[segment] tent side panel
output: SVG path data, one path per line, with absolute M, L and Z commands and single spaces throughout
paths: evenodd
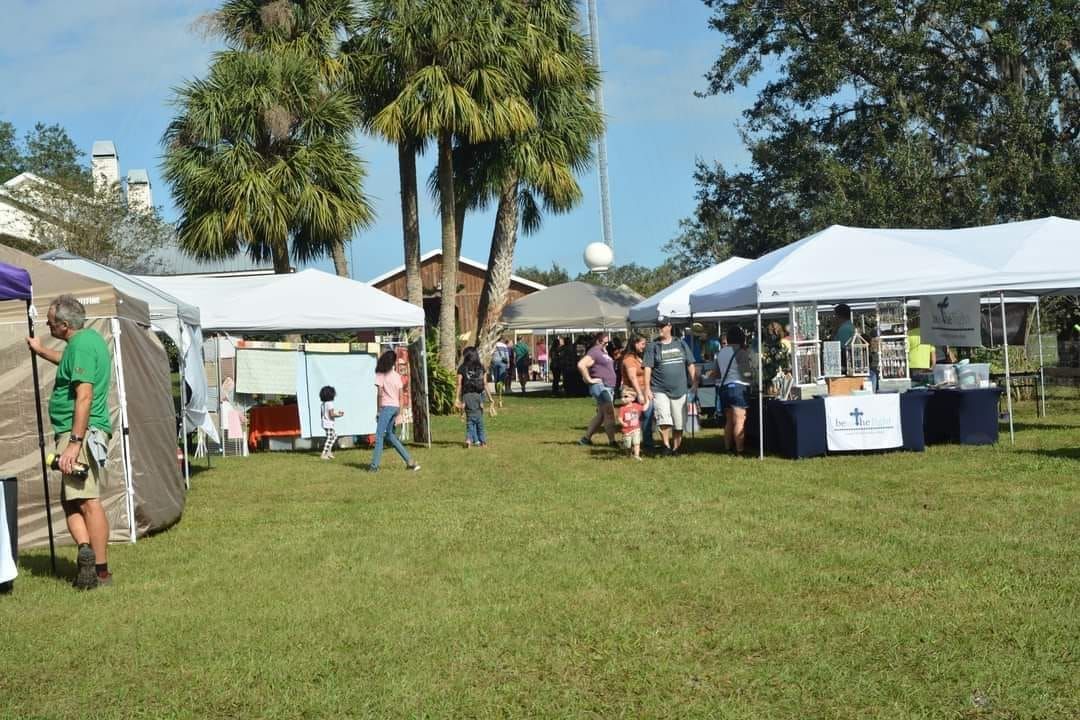
M 185 483 L 177 463 L 177 416 L 172 391 L 172 383 L 166 351 L 154 332 L 131 321 L 122 321 L 120 337 L 130 428 L 129 437 L 132 456 L 135 517 L 137 536 L 163 529 L 175 523 L 183 513 L 186 497 Z
M 34 404 L 31 358 L 25 342 L 26 324 L 0 323 L 0 474 L 18 476 L 19 548 L 41 547 L 49 545 L 41 475 Z M 110 523 L 110 541 L 126 541 L 130 526 L 127 511 L 119 430 L 120 418 L 114 377 L 109 394 L 110 414 L 114 433 L 109 445 L 106 482 L 102 489 L 102 502 Z M 47 407 L 55 377 L 55 366 L 39 358 L 38 365 L 45 433 L 46 453 L 51 452 L 53 432 L 48 420 Z M 73 541 L 67 531 L 60 502 L 60 479 L 58 473 L 49 472 L 53 527 L 58 544 L 69 544 Z M 111 348 L 111 336 L 107 320 L 93 320 L 87 324 L 101 333 Z M 48 331 L 40 315 L 34 334 L 48 338 Z M 61 343 L 50 338 L 46 342 L 51 347 L 61 347 Z

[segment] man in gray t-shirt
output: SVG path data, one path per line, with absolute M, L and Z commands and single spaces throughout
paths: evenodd
M 687 391 L 696 391 L 698 381 L 696 369 L 690 349 L 681 339 L 672 339 L 672 327 L 669 319 L 661 317 L 658 323 L 660 330 L 660 337 L 647 347 L 643 361 L 647 402 L 654 405 L 656 422 L 660 429 L 661 437 L 666 453 L 675 454 L 681 445 L 686 419 Z

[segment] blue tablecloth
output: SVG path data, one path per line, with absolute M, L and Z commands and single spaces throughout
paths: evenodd
M 787 458 L 794 459 L 818 456 L 827 454 L 826 421 L 824 397 L 805 400 L 788 401 L 770 400 L 766 402 L 765 417 L 766 451 Z M 932 393 L 923 391 L 912 391 L 900 394 L 901 426 L 903 438 L 902 450 L 923 451 L 925 447 L 923 427 L 926 409 Z M 756 403 L 751 403 L 747 419 L 747 437 L 756 445 L 758 423 Z
M 926 411 L 925 434 L 927 443 L 954 443 L 975 445 L 994 444 L 998 439 L 998 402 L 1003 390 L 998 388 L 960 390 L 938 389 L 933 391 Z

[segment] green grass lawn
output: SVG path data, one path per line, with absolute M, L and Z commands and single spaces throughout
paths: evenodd
M 691 442 L 688 456 L 634 463 L 607 448 L 574 445 L 592 409 L 588 400 L 509 399 L 500 417 L 488 421 L 490 449 L 464 450 L 460 419 L 438 418 L 434 448 L 415 450 L 424 470 L 408 474 L 392 453 L 377 476 L 363 472 L 369 451 L 341 451 L 332 465 L 311 454 L 266 454 L 215 462 L 194 476 L 183 521 L 163 534 L 110 550 L 115 586 L 83 595 L 48 574 L 47 550 L 24 553 L 14 594 L 0 599 L 0 716 L 7 718 L 639 717 L 779 718 L 1080 718 L 1080 405 L 1057 400 L 1045 421 L 1022 408 L 1016 445 L 930 448 L 926 453 L 834 457 L 801 461 L 741 459 L 714 454 L 720 439 L 714 430 Z M 61 548 L 62 569 L 73 573 L 73 548 Z

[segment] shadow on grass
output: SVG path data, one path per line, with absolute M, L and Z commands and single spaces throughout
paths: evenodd
M 35 555 L 20 555 L 18 564 L 19 568 L 31 576 L 40 577 L 53 577 L 49 555 L 47 551 L 41 553 L 39 548 Z M 77 566 L 71 559 L 62 555 L 63 551 L 58 549 L 56 561 L 56 579 L 68 582 L 74 577 L 77 571 Z
M 1015 431 L 1037 430 L 1075 430 L 1080 429 L 1080 426 L 1067 424 L 1055 423 L 1023 422 L 1014 422 L 1013 426 Z M 1007 421 L 1003 421 L 1001 425 L 1007 429 Z
M 1018 451 L 1019 453 L 1037 455 L 1047 457 L 1080 460 L 1080 447 L 1068 447 L 1070 448 L 1046 449 L 1024 450 Z

